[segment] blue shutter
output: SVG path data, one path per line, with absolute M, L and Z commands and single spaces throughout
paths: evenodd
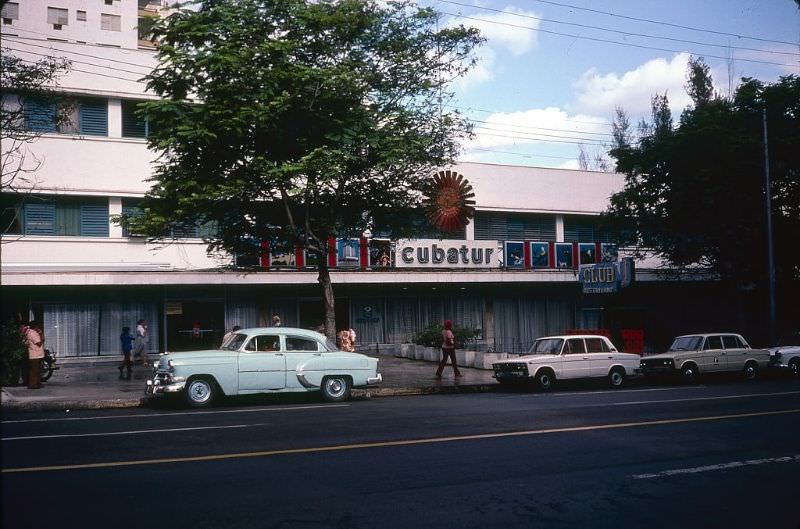
M 80 236 L 103 237 L 109 237 L 109 218 L 107 206 L 97 206 L 81 205 L 80 210 L 81 221 Z
M 147 135 L 147 123 L 139 120 L 135 114 L 137 106 L 140 102 L 136 101 L 132 101 L 122 100 L 122 133 L 123 137 L 145 138 Z
M 108 105 L 107 100 L 101 99 L 85 99 L 80 101 L 80 134 L 89 135 L 108 136 Z
M 32 98 L 24 98 L 24 111 L 25 125 L 26 129 L 36 132 L 56 132 L 56 108 L 55 104 Z
M 29 203 L 24 205 L 24 230 L 26 235 L 55 235 L 55 216 L 56 218 L 55 204 L 51 203 Z

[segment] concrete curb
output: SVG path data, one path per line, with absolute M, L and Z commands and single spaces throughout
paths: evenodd
M 132 399 L 78 400 L 47 400 L 25 401 L 16 399 L 4 392 L 0 408 L 4 411 L 57 411 L 72 410 L 130 408 L 143 407 L 147 405 L 148 400 L 144 398 Z M 423 387 L 382 388 L 356 389 L 352 390 L 352 398 L 356 400 L 366 400 L 375 397 L 385 397 L 448 394 L 489 392 L 496 389 L 497 385 L 481 384 L 479 385 L 433 386 Z

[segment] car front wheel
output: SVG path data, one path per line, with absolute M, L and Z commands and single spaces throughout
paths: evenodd
M 681 371 L 682 377 L 684 382 L 688 384 L 695 384 L 698 380 L 698 369 L 694 364 L 690 364 L 683 367 Z
M 536 384 L 540 390 L 545 391 L 549 391 L 552 387 L 555 381 L 555 377 L 553 373 L 546 369 L 538 371 L 535 378 Z
M 351 384 L 349 377 L 337 375 L 338 376 L 333 376 L 325 377 L 322 382 L 321 389 L 324 400 L 331 402 L 339 402 L 347 400 L 350 396 Z
M 800 360 L 796 359 L 793 359 L 789 364 L 789 368 L 791 373 L 795 376 L 796 376 L 800 375 Z
M 186 386 L 184 395 L 188 406 L 197 408 L 210 406 L 216 397 L 216 389 L 214 384 L 211 380 L 204 378 L 196 378 L 190 380 Z

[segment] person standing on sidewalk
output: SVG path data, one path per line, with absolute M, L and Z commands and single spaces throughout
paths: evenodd
M 447 363 L 448 359 L 450 359 L 453 367 L 455 377 L 459 378 L 462 376 L 458 368 L 455 352 L 455 339 L 454 334 L 452 331 L 452 321 L 447 319 L 444 323 L 444 328 L 442 334 L 442 344 L 441 348 L 442 352 L 442 357 L 435 375 L 437 379 L 441 379 L 443 371 Z
M 141 357 L 144 366 L 148 366 L 146 349 L 147 341 L 147 325 L 144 319 L 137 320 L 136 334 L 134 344 L 133 353 L 134 361 L 137 361 Z
M 40 378 L 41 364 L 44 354 L 44 340 L 42 331 L 37 321 L 32 321 L 25 331 L 25 337 L 28 350 L 28 389 L 40 389 L 42 386 Z
M 124 358 L 122 364 L 118 367 L 119 371 L 119 378 L 123 380 L 123 368 L 127 369 L 127 374 L 126 379 L 130 381 L 133 362 L 131 359 L 131 352 L 133 348 L 133 337 L 130 333 L 130 328 L 127 326 L 123 326 L 121 336 L 120 334 L 121 347 Z

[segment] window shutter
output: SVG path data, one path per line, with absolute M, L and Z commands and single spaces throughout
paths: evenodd
M 147 127 L 145 122 L 137 119 L 135 112 L 139 101 L 128 101 L 124 100 L 122 103 L 122 133 L 123 137 L 128 137 L 143 138 L 147 136 Z
M 101 30 L 114 31 L 121 32 L 121 17 L 117 15 L 114 15 L 102 13 L 101 16 Z
M 82 205 L 80 208 L 80 235 L 94 237 L 108 237 L 109 233 L 109 218 L 107 206 Z
M 499 213 L 477 213 L 475 219 L 475 240 L 516 240 L 520 239 L 535 240 L 555 240 L 555 220 L 554 216 L 533 214 L 527 215 L 510 215 Z
M 9 2 L 2 6 L 0 14 L 0 18 L 7 19 L 18 20 L 19 16 L 19 2 Z
M 608 243 L 615 242 L 614 234 L 606 230 L 600 230 L 599 221 L 597 218 L 590 219 L 572 218 L 567 217 L 564 221 L 565 239 L 566 242 L 603 242 Z
M 68 25 L 68 9 L 48 7 L 47 14 L 47 24 L 64 25 Z
M 25 125 L 27 129 L 36 132 L 55 132 L 56 110 L 55 104 L 27 97 L 24 101 L 24 109 Z
M 25 234 L 30 235 L 55 235 L 55 216 L 56 218 L 55 204 L 51 203 L 42 204 L 40 203 L 29 203 L 24 205 L 24 226 Z
M 475 225 L 475 240 L 493 240 L 497 239 L 504 240 L 507 238 L 507 221 L 505 216 L 500 214 L 484 213 L 479 213 L 474 217 Z
M 101 99 L 93 99 L 89 100 L 80 100 L 80 133 L 87 135 L 108 136 L 108 105 L 107 100 Z

